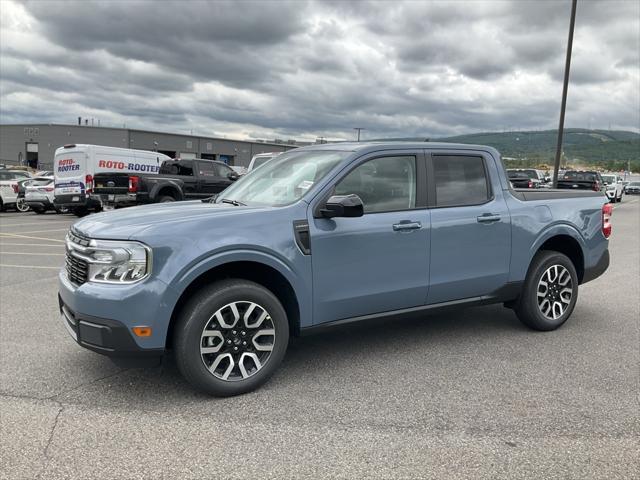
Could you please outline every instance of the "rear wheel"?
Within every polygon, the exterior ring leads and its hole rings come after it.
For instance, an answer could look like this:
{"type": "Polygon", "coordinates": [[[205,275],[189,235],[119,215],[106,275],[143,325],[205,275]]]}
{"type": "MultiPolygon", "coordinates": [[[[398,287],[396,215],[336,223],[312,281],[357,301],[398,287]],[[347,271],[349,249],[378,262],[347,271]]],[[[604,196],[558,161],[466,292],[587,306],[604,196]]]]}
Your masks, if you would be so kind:
{"type": "Polygon", "coordinates": [[[85,207],[77,207],[72,209],[73,214],[77,216],[78,217],[82,217],[87,215],[88,213],[88,209],[85,207]]]}
{"type": "Polygon", "coordinates": [[[26,202],[24,197],[21,197],[17,199],[16,205],[16,209],[20,212],[25,212],[29,211],[30,207],[29,206],[26,202]]]}
{"type": "Polygon", "coordinates": [[[286,313],[278,299],[266,288],[253,282],[242,280],[225,280],[204,288],[190,299],[177,320],[174,348],[178,368],[187,380],[196,388],[214,396],[232,396],[252,391],[267,381],[275,371],[284,357],[288,343],[289,329],[286,313]]]}
{"type": "Polygon", "coordinates": [[[554,330],[562,325],[570,316],[576,304],[578,292],[578,279],[574,265],[568,257],[558,252],[552,251],[540,251],[533,259],[526,277],[522,292],[515,309],[518,318],[526,325],[534,329],[544,331],[554,330]]]}
{"type": "Polygon", "coordinates": [[[158,198],[158,203],[162,203],[175,202],[175,198],[171,196],[162,196],[158,198]]]}

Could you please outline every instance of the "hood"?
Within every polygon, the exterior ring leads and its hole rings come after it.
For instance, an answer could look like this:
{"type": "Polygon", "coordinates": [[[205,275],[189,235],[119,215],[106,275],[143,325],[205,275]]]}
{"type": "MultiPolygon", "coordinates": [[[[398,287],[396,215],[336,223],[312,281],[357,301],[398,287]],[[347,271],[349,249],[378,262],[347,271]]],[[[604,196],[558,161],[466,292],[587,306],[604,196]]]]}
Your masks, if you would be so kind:
{"type": "Polygon", "coordinates": [[[271,207],[237,206],[225,204],[204,203],[197,200],[193,201],[164,203],[132,207],[91,215],[75,223],[73,227],[77,232],[90,238],[113,239],[129,239],[138,235],[150,227],[166,230],[179,229],[182,224],[192,223],[196,221],[204,221],[208,219],[251,214],[271,210],[271,207]]]}

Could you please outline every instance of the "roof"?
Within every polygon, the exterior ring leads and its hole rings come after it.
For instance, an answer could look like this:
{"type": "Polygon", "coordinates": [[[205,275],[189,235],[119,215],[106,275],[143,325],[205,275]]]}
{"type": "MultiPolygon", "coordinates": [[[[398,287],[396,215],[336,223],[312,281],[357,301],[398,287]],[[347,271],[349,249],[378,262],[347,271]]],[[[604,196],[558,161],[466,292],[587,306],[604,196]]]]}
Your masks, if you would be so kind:
{"type": "Polygon", "coordinates": [[[350,142],[330,143],[300,147],[295,150],[320,150],[343,151],[349,151],[363,153],[385,150],[419,149],[428,150],[435,150],[439,149],[448,150],[465,150],[486,151],[497,157],[499,154],[497,150],[492,147],[480,145],[438,142],[407,142],[385,141],[363,141],[361,142],[350,142]]]}

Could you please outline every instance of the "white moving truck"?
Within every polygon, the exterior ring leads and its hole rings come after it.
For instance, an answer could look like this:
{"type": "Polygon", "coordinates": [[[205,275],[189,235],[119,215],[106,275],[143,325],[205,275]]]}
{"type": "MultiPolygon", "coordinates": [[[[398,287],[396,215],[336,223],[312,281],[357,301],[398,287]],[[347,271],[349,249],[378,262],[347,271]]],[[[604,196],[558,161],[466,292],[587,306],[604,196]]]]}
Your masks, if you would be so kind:
{"type": "Polygon", "coordinates": [[[91,210],[100,211],[102,207],[99,197],[93,195],[94,181],[94,176],[98,173],[112,172],[157,174],[163,161],[171,159],[167,156],[156,152],[86,144],[72,144],[56,149],[54,160],[54,175],[55,179],[54,202],[55,207],[66,207],[78,216],[84,215],[91,210]]]}

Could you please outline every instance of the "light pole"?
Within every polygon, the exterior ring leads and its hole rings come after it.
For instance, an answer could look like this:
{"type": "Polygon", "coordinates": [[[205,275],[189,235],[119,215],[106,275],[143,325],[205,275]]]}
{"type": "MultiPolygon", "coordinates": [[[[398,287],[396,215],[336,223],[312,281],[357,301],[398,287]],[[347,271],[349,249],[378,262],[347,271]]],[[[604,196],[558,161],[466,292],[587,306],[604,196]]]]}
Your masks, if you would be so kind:
{"type": "Polygon", "coordinates": [[[366,130],[364,128],[360,127],[354,127],[354,130],[358,131],[357,132],[357,142],[360,142],[360,134],[362,130],[366,130]]]}
{"type": "Polygon", "coordinates": [[[572,0],[572,6],[570,20],[570,24],[566,56],[563,90],[560,117],[558,131],[558,136],[554,168],[553,179],[552,187],[557,189],[558,172],[560,165],[560,160],[562,149],[563,134],[566,103],[570,69],[572,47],[576,12],[577,0],[572,0]]]}

